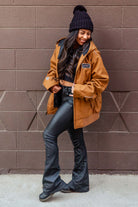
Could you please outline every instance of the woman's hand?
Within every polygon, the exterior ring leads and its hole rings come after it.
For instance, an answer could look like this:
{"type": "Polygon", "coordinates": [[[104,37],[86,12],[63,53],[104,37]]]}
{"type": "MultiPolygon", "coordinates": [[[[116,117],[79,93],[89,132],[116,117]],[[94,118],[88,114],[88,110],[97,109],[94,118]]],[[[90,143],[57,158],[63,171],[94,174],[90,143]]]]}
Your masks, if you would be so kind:
{"type": "Polygon", "coordinates": [[[56,86],[51,87],[51,91],[54,93],[58,93],[59,90],[60,92],[61,88],[59,85],[54,85],[56,86]]]}

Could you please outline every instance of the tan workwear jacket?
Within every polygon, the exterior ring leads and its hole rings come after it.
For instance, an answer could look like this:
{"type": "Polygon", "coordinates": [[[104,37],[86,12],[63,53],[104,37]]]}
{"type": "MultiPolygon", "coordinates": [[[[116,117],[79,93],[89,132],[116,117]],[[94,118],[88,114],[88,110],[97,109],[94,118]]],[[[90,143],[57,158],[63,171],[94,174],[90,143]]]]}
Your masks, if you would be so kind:
{"type": "MultiPolygon", "coordinates": [[[[104,65],[99,51],[96,47],[93,41],[90,41],[90,45],[89,46],[81,55],[77,65],[76,72],[74,80],[74,85],[73,100],[74,106],[73,104],[74,110],[74,128],[81,128],[86,126],[95,121],[99,118],[102,105],[102,92],[104,91],[108,84],[109,80],[109,76],[106,70],[104,65]]],[[[59,84],[59,80],[54,79],[58,77],[57,66],[58,61],[60,57],[60,55],[64,46],[64,42],[65,38],[63,38],[56,42],[56,47],[51,58],[50,65],[50,69],[47,74],[43,82],[43,86],[48,90],[53,86],[59,84]]],[[[57,110],[59,108],[54,108],[54,93],[51,93],[48,101],[47,108],[47,114],[54,114],[57,110]]]]}

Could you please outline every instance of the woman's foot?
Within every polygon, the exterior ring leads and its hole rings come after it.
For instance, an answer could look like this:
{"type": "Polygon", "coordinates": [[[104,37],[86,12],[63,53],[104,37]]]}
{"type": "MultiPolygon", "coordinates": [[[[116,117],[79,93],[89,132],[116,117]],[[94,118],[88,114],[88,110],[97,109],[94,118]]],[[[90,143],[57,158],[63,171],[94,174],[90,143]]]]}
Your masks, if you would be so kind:
{"type": "Polygon", "coordinates": [[[53,194],[51,193],[47,193],[43,191],[39,196],[39,200],[42,202],[44,202],[50,198],[50,196],[51,198],[53,194]]]}
{"type": "Polygon", "coordinates": [[[57,192],[61,191],[66,188],[66,184],[67,185],[62,179],[61,182],[54,188],[50,190],[48,190],[45,188],[44,188],[42,193],[39,195],[39,199],[41,202],[45,202],[46,201],[51,197],[52,197],[53,194],[57,192]]]}
{"type": "Polygon", "coordinates": [[[64,193],[81,192],[88,192],[89,190],[89,186],[85,184],[86,185],[82,184],[76,184],[72,182],[74,181],[70,181],[69,183],[65,185],[63,189],[60,191],[64,193]]]}

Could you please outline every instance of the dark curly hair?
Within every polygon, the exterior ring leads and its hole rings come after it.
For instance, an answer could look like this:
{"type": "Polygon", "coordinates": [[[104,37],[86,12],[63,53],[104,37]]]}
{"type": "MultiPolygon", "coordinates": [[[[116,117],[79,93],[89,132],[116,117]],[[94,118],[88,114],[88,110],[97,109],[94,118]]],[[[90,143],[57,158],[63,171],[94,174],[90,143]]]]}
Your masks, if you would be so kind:
{"type": "Polygon", "coordinates": [[[85,42],[82,46],[77,47],[77,49],[74,49],[74,45],[76,44],[76,39],[78,35],[79,30],[74,30],[68,35],[64,42],[64,47],[61,54],[57,67],[59,78],[60,79],[64,79],[65,74],[72,77],[74,76],[74,72],[73,68],[76,67],[81,54],[89,45],[89,43],[92,39],[92,37],[85,42]]]}

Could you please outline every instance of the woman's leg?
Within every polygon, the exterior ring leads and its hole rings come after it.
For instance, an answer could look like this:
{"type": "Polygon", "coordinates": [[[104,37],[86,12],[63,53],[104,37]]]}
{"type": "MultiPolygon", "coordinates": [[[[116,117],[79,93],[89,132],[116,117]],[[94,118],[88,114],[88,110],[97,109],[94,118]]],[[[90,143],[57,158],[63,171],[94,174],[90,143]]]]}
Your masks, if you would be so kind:
{"type": "Polygon", "coordinates": [[[58,151],[57,140],[58,135],[68,128],[72,122],[73,120],[73,98],[71,97],[64,97],[63,100],[62,104],[56,113],[53,117],[44,131],[43,136],[45,142],[46,152],[46,157],[45,168],[42,183],[43,181],[43,186],[46,191],[50,191],[60,184],[62,180],[61,181],[59,173],[60,171],[58,155],[58,151]]]}
{"type": "Polygon", "coordinates": [[[87,156],[87,152],[83,136],[83,130],[82,128],[76,129],[72,128],[74,127],[72,126],[68,128],[68,131],[74,147],[74,168],[72,174],[72,179],[68,185],[69,189],[73,191],[81,192],[85,192],[89,191],[89,180],[88,169],[87,156]]]}

